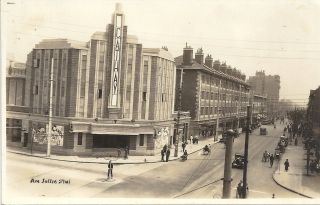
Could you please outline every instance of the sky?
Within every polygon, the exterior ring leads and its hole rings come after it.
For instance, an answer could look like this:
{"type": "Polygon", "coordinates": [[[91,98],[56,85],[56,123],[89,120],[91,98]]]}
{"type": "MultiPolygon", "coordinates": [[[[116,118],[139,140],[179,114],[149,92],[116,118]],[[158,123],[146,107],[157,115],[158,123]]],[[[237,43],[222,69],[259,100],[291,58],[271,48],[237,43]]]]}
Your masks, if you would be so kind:
{"type": "Polygon", "coordinates": [[[215,60],[226,61],[227,64],[240,70],[247,76],[254,76],[256,71],[264,70],[267,75],[279,75],[281,81],[280,98],[291,100],[299,104],[306,104],[310,89],[316,89],[320,84],[320,28],[319,24],[320,14],[320,1],[296,0],[223,0],[120,0],[116,1],[110,0],[7,0],[2,2],[2,27],[5,28],[6,58],[25,63],[27,55],[41,39],[60,38],[65,38],[87,42],[95,31],[105,31],[107,26],[111,21],[111,16],[117,2],[121,3],[126,17],[125,21],[128,28],[128,33],[137,36],[144,47],[158,47],[167,46],[174,57],[181,55],[186,43],[194,48],[194,54],[199,47],[203,48],[205,55],[210,53],[215,60]]]}

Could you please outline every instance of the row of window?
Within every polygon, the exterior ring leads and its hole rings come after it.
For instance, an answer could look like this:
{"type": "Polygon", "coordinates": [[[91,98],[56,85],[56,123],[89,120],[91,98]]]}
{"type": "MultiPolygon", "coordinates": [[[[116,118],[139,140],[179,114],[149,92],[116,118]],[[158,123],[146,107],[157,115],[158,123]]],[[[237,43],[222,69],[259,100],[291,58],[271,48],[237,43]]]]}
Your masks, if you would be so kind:
{"type": "MultiPolygon", "coordinates": [[[[217,94],[219,93],[215,93],[203,91],[201,93],[201,99],[210,100],[218,100],[219,95],[217,94]]],[[[222,93],[224,94],[220,94],[220,100],[225,101],[225,100],[230,101],[237,101],[239,100],[239,96],[237,95],[228,94],[222,93]]],[[[248,99],[248,97],[244,96],[241,97],[242,101],[242,102],[246,102],[248,99]]]]}
{"type": "MultiPolygon", "coordinates": [[[[200,115],[209,115],[218,114],[218,108],[216,107],[201,107],[200,110],[200,115]]],[[[237,113],[237,107],[223,107],[221,108],[220,109],[220,114],[237,113]]],[[[239,110],[239,112],[244,112],[246,111],[246,107],[241,107],[239,110]]]]}
{"type": "Polygon", "coordinates": [[[214,85],[218,87],[220,83],[220,80],[221,80],[221,87],[223,88],[232,89],[230,90],[235,90],[239,91],[240,90],[240,86],[239,83],[234,82],[223,79],[216,78],[209,75],[203,75],[205,74],[201,75],[201,79],[203,84],[212,85],[214,85]]]}

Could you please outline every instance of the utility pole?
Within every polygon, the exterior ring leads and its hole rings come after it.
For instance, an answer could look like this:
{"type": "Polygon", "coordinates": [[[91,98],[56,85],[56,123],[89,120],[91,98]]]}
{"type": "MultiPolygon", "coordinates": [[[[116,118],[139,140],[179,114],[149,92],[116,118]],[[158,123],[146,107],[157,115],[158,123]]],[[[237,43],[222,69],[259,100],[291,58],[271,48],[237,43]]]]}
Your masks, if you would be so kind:
{"type": "Polygon", "coordinates": [[[51,63],[50,78],[49,83],[50,81],[50,90],[49,107],[49,119],[48,128],[47,145],[47,157],[50,157],[51,151],[51,144],[52,126],[52,107],[53,89],[53,74],[54,58],[51,58],[51,63]]]}
{"type": "Polygon", "coordinates": [[[249,137],[250,121],[251,111],[251,107],[249,104],[247,107],[247,116],[246,133],[245,142],[244,157],[244,161],[243,178],[243,188],[242,186],[243,194],[243,198],[246,198],[247,196],[247,186],[248,188],[247,181],[247,171],[248,155],[248,151],[249,137]]]}
{"type": "Polygon", "coordinates": [[[240,89],[239,98],[237,102],[237,131],[239,129],[240,123],[240,118],[239,107],[241,107],[241,87],[242,87],[240,84],[240,89]]]}
{"type": "Polygon", "coordinates": [[[231,185],[232,177],[231,179],[232,169],[232,157],[233,139],[235,132],[231,129],[227,131],[226,143],[225,160],[224,170],[223,187],[223,194],[222,198],[230,198],[231,196],[231,185]]]}
{"type": "Polygon", "coordinates": [[[177,157],[178,155],[178,151],[180,136],[180,118],[181,112],[181,108],[182,88],[183,74],[183,70],[181,67],[180,80],[180,81],[178,93],[178,104],[177,121],[176,123],[177,127],[176,135],[175,148],[174,157],[177,157]]]}
{"type": "Polygon", "coordinates": [[[218,133],[219,125],[220,109],[220,96],[221,82],[221,78],[220,80],[218,90],[218,98],[217,113],[217,120],[215,134],[214,141],[217,141],[218,139],[218,133]]]}

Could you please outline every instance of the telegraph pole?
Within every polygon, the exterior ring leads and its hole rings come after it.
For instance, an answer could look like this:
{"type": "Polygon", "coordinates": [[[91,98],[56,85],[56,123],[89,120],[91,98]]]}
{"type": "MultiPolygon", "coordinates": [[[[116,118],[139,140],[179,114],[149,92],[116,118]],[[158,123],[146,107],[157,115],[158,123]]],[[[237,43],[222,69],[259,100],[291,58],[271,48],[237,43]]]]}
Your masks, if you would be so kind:
{"type": "Polygon", "coordinates": [[[180,136],[180,123],[181,107],[182,90],[183,71],[183,70],[181,67],[180,81],[178,93],[178,105],[177,120],[176,125],[177,123],[176,139],[175,144],[175,148],[174,157],[177,157],[178,155],[178,151],[180,136]]]}
{"type": "Polygon", "coordinates": [[[47,145],[47,157],[50,157],[51,151],[51,144],[52,126],[52,107],[53,89],[53,74],[54,58],[51,58],[51,63],[50,78],[49,83],[50,81],[50,90],[49,107],[49,119],[48,128],[47,145]]]}
{"type": "Polygon", "coordinates": [[[243,198],[246,198],[247,196],[247,171],[248,155],[248,151],[249,137],[250,121],[251,111],[251,107],[249,104],[247,107],[247,116],[246,133],[245,142],[244,157],[244,161],[243,178],[243,198]]]}
{"type": "Polygon", "coordinates": [[[217,113],[217,119],[216,128],[215,132],[214,141],[217,141],[218,139],[218,133],[219,125],[220,109],[220,93],[221,85],[221,81],[220,79],[218,90],[218,98],[217,113]]]}
{"type": "Polygon", "coordinates": [[[222,198],[230,198],[231,196],[231,185],[232,177],[231,179],[232,169],[232,157],[233,139],[235,132],[231,129],[227,131],[226,145],[225,158],[224,172],[223,185],[223,194],[222,198]]]}

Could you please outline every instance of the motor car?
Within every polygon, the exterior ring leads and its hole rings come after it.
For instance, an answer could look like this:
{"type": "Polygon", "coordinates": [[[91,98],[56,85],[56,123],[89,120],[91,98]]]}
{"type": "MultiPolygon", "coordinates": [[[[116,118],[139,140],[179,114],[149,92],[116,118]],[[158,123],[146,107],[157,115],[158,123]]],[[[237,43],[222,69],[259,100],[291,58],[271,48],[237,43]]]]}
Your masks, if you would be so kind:
{"type": "Polygon", "coordinates": [[[234,160],[233,160],[232,164],[232,168],[237,168],[242,169],[244,168],[244,164],[245,160],[243,155],[241,154],[235,154],[234,160]]]}
{"type": "Polygon", "coordinates": [[[272,120],[270,119],[266,119],[262,121],[261,124],[263,125],[267,125],[272,124],[272,120]]]}
{"type": "Polygon", "coordinates": [[[267,135],[267,129],[263,127],[261,127],[260,130],[260,135],[267,135]]]}

